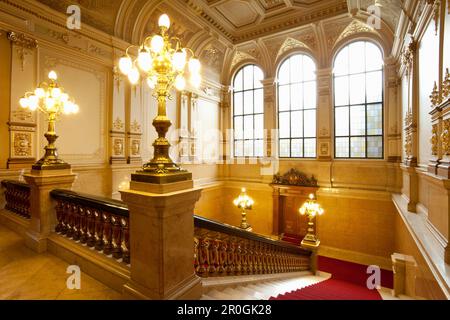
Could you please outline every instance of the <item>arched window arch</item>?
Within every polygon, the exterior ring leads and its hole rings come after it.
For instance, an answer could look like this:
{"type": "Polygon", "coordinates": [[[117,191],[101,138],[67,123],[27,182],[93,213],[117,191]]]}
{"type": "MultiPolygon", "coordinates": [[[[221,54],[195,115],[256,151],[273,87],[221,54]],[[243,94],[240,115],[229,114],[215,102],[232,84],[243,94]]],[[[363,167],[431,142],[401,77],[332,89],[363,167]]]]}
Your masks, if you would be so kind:
{"type": "Polygon", "coordinates": [[[278,117],[279,139],[279,157],[284,158],[316,158],[316,114],[317,96],[316,73],[316,66],[314,62],[308,55],[302,54],[295,54],[283,61],[279,68],[277,76],[278,117]]]}
{"type": "Polygon", "coordinates": [[[382,159],[384,154],[383,131],[383,63],[382,52],[378,46],[368,41],[355,41],[342,48],[336,56],[333,67],[334,89],[334,98],[335,158],[363,158],[382,159]]]}
{"type": "Polygon", "coordinates": [[[234,139],[234,157],[262,157],[264,148],[263,140],[264,136],[264,105],[263,86],[261,82],[264,77],[263,72],[257,65],[246,65],[239,70],[235,75],[233,81],[233,117],[234,139]]]}

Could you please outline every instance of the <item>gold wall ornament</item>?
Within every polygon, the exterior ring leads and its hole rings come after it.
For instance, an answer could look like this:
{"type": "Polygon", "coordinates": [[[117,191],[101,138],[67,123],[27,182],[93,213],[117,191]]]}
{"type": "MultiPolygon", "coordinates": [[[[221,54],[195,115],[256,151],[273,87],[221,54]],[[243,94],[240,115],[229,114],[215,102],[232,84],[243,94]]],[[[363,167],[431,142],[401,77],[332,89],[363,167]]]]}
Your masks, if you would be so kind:
{"type": "Polygon", "coordinates": [[[29,51],[38,47],[38,41],[22,33],[17,33],[12,31],[7,33],[7,39],[11,41],[15,46],[16,44],[16,49],[17,55],[21,62],[21,70],[24,71],[25,65],[26,56],[31,53],[29,51]]]}
{"type": "Polygon", "coordinates": [[[438,130],[438,124],[434,124],[432,127],[432,135],[430,140],[431,146],[431,151],[433,156],[439,155],[438,154],[438,145],[439,141],[438,130]]]}
{"type": "Polygon", "coordinates": [[[414,40],[409,43],[407,47],[405,47],[402,53],[401,59],[402,63],[406,68],[407,75],[408,73],[409,75],[411,71],[413,66],[415,51],[416,53],[416,43],[414,40]]]}
{"type": "Polygon", "coordinates": [[[119,131],[120,131],[124,129],[124,124],[122,120],[118,117],[117,117],[115,121],[114,119],[113,125],[113,129],[119,131]]]}
{"type": "Polygon", "coordinates": [[[407,157],[408,158],[412,157],[412,133],[410,132],[406,132],[405,139],[404,147],[405,151],[405,154],[407,157]]]}
{"type": "Polygon", "coordinates": [[[443,83],[442,84],[442,98],[445,99],[450,98],[450,75],[449,70],[450,69],[446,68],[446,72],[443,83]]]}
{"type": "Polygon", "coordinates": [[[31,155],[31,133],[14,133],[13,139],[14,149],[14,156],[17,157],[30,157],[31,155]]]}
{"type": "Polygon", "coordinates": [[[64,90],[64,89],[57,84],[57,75],[53,70],[48,74],[49,82],[43,82],[32,92],[26,92],[19,102],[21,107],[33,111],[38,110],[47,115],[48,129],[45,135],[48,142],[47,146],[45,148],[45,155],[31,167],[35,170],[54,169],[69,169],[71,165],[58,158],[57,147],[56,149],[55,143],[58,137],[56,134],[55,129],[56,122],[61,114],[73,114],[78,112],[79,108],[64,90]]]}
{"type": "Polygon", "coordinates": [[[430,100],[431,103],[433,107],[435,107],[439,105],[442,101],[442,99],[438,89],[436,81],[435,80],[434,85],[431,95],[429,96],[430,100]]]}
{"type": "Polygon", "coordinates": [[[140,154],[140,140],[138,139],[133,139],[131,145],[131,152],[133,156],[139,156],[140,154]]]}
{"type": "Polygon", "coordinates": [[[134,120],[131,125],[130,127],[131,131],[132,132],[136,133],[140,133],[141,131],[141,125],[136,121],[138,120],[134,120]]]}
{"type": "Polygon", "coordinates": [[[442,152],[444,156],[450,155],[450,119],[445,119],[442,124],[441,142],[442,152]]]}
{"type": "Polygon", "coordinates": [[[242,210],[241,215],[241,221],[240,228],[244,229],[248,231],[252,231],[251,225],[247,222],[246,214],[246,210],[251,210],[253,206],[254,202],[252,198],[248,196],[246,192],[246,188],[242,188],[239,196],[233,200],[233,203],[237,208],[242,210]]]}
{"type": "Polygon", "coordinates": [[[132,174],[132,179],[154,183],[158,183],[191,180],[192,175],[180,167],[169,157],[170,142],[165,138],[172,121],[167,117],[166,104],[166,99],[171,98],[170,91],[174,87],[179,91],[183,91],[186,85],[185,75],[189,74],[191,84],[198,88],[202,82],[200,74],[201,65],[199,60],[191,49],[182,47],[179,37],[171,37],[168,32],[171,24],[168,15],[164,14],[159,17],[158,23],[160,30],[159,34],[146,37],[140,46],[133,45],[127,48],[125,56],[119,60],[119,70],[127,76],[132,85],[136,85],[140,80],[142,75],[146,80],[147,84],[154,91],[154,95],[158,103],[157,115],[152,122],[158,134],[158,138],[153,142],[154,150],[153,159],[143,165],[143,171],[138,172],[139,176],[132,174]],[[128,51],[133,48],[137,48],[137,59],[132,59],[128,51]],[[192,55],[189,59],[188,54],[192,55]]]}
{"type": "Polygon", "coordinates": [[[115,138],[114,141],[113,145],[114,155],[117,156],[123,155],[123,139],[119,138],[115,138]]]}
{"type": "Polygon", "coordinates": [[[306,235],[301,242],[301,246],[311,246],[316,247],[320,244],[320,240],[316,237],[316,231],[314,225],[314,221],[315,217],[323,214],[324,212],[323,208],[318,204],[314,194],[310,194],[308,199],[299,209],[299,214],[308,216],[308,227],[306,235]]]}

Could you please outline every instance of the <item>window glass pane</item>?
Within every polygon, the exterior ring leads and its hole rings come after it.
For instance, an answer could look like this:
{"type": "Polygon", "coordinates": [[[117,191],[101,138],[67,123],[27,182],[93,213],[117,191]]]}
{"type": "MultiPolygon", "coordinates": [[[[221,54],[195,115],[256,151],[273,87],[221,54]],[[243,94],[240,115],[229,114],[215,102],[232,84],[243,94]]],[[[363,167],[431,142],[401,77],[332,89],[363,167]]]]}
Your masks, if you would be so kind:
{"type": "Polygon", "coordinates": [[[253,125],[253,116],[251,115],[247,116],[244,116],[244,139],[253,139],[254,130],[253,125]]]}
{"type": "Polygon", "coordinates": [[[374,105],[368,105],[367,108],[367,134],[370,135],[382,135],[383,130],[382,129],[382,106],[381,104],[378,104],[374,105]]]}
{"type": "Polygon", "coordinates": [[[255,129],[254,134],[255,139],[263,139],[264,131],[264,125],[263,114],[258,114],[260,115],[255,115],[254,120],[254,125],[255,129]]]}
{"type": "Polygon", "coordinates": [[[312,82],[306,82],[304,85],[304,90],[305,94],[304,97],[304,108],[307,109],[316,108],[316,82],[314,81],[312,82]]]}
{"type": "Polygon", "coordinates": [[[253,146],[254,148],[253,140],[248,140],[244,141],[244,156],[248,157],[252,157],[254,153],[253,152],[253,146]]]}
{"type": "Polygon", "coordinates": [[[239,116],[234,118],[234,131],[235,139],[243,139],[243,117],[241,116],[239,116]]]}
{"type": "Polygon", "coordinates": [[[335,132],[336,136],[348,136],[349,134],[349,108],[347,107],[337,107],[339,108],[335,108],[335,132]]]}
{"type": "Polygon", "coordinates": [[[351,135],[365,135],[366,132],[365,127],[365,106],[363,105],[360,105],[356,106],[351,106],[350,109],[350,123],[351,135]]]}
{"type": "Polygon", "coordinates": [[[290,86],[291,88],[290,92],[291,96],[291,102],[290,100],[292,110],[298,110],[303,108],[303,84],[299,83],[298,84],[294,84],[290,86]]]}
{"type": "Polygon", "coordinates": [[[292,139],[292,144],[291,149],[292,149],[291,153],[291,157],[303,157],[303,139],[292,139]]]}
{"type": "Polygon", "coordinates": [[[349,139],[347,138],[336,138],[336,149],[335,151],[336,157],[341,158],[339,157],[344,158],[349,157],[349,139]]]}
{"type": "Polygon", "coordinates": [[[254,156],[258,157],[262,157],[264,152],[263,140],[255,140],[255,145],[254,156]]]}
{"type": "Polygon", "coordinates": [[[350,73],[357,73],[364,72],[365,70],[365,42],[361,41],[349,44],[349,67],[350,73]]]}
{"type": "Polygon", "coordinates": [[[302,67],[301,69],[302,57],[301,55],[294,55],[289,58],[290,62],[290,79],[291,83],[294,83],[299,82],[303,80],[302,67]]]}
{"type": "Polygon", "coordinates": [[[234,81],[233,87],[234,91],[239,91],[243,89],[243,82],[242,84],[243,78],[243,70],[241,69],[236,75],[234,81]]]}
{"type": "Polygon", "coordinates": [[[351,157],[360,158],[362,158],[366,156],[365,153],[365,137],[351,137],[350,142],[351,153],[351,157]]]}
{"type": "Polygon", "coordinates": [[[335,59],[333,72],[336,76],[349,74],[349,67],[348,65],[349,61],[348,57],[349,51],[347,46],[339,52],[335,59]]]}
{"type": "Polygon", "coordinates": [[[316,135],[316,111],[314,110],[308,110],[304,111],[304,136],[307,137],[315,137],[316,135]]]}
{"type": "Polygon", "coordinates": [[[262,88],[262,85],[261,80],[265,79],[264,78],[263,72],[259,67],[255,66],[254,69],[254,88],[262,88]]]}
{"type": "Polygon", "coordinates": [[[282,139],[281,141],[280,139],[279,150],[280,154],[278,155],[281,157],[290,157],[290,140],[288,139],[282,139]]]}
{"type": "Polygon", "coordinates": [[[279,95],[278,99],[279,103],[279,109],[280,111],[289,110],[290,106],[290,101],[289,97],[290,97],[289,89],[289,85],[282,85],[284,86],[279,86],[279,91],[278,89],[279,95]]]}
{"type": "Polygon", "coordinates": [[[280,67],[278,74],[278,81],[279,85],[281,85],[289,83],[290,81],[289,76],[290,78],[290,70],[289,66],[290,66],[289,60],[286,60],[280,67]]]}
{"type": "Polygon", "coordinates": [[[304,157],[312,158],[316,157],[316,139],[304,139],[304,157]]]}
{"type": "Polygon", "coordinates": [[[335,78],[334,94],[335,98],[335,104],[336,106],[347,105],[349,104],[349,82],[348,84],[349,79],[348,76],[341,76],[343,77],[339,77],[335,78]]]}
{"type": "Polygon", "coordinates": [[[252,89],[253,87],[253,66],[245,66],[243,72],[244,70],[244,90],[252,89]]]}
{"type": "Polygon", "coordinates": [[[367,156],[370,158],[381,158],[383,154],[383,143],[381,135],[380,137],[368,137],[367,140],[367,156]]]}
{"type": "Polygon", "coordinates": [[[363,74],[360,74],[356,75],[351,75],[350,78],[350,104],[358,104],[365,103],[365,75],[363,74]]]}
{"type": "Polygon", "coordinates": [[[241,115],[243,112],[243,93],[241,92],[234,94],[234,115],[241,115]]]}
{"type": "Polygon", "coordinates": [[[244,155],[243,150],[243,141],[235,141],[235,146],[234,150],[236,158],[237,157],[242,157],[244,155]]]}
{"type": "Polygon", "coordinates": [[[316,69],[314,61],[309,57],[307,56],[303,56],[303,81],[308,81],[317,79],[316,78],[316,69]]]}
{"type": "Polygon", "coordinates": [[[381,70],[383,65],[383,63],[382,54],[380,50],[375,44],[368,42],[366,42],[366,71],[381,70]]]}
{"type": "Polygon", "coordinates": [[[289,112],[283,112],[279,114],[279,134],[280,138],[288,138],[290,135],[290,121],[289,112]]]}
{"type": "Polygon", "coordinates": [[[245,91],[244,94],[244,114],[249,114],[253,113],[253,91],[251,90],[249,91],[245,91]]]}
{"type": "Polygon", "coordinates": [[[295,138],[303,137],[303,112],[301,111],[291,112],[291,137],[297,137],[295,138]]]}
{"type": "Polygon", "coordinates": [[[259,89],[254,91],[254,113],[264,113],[264,104],[263,89],[259,89]]]}
{"type": "Polygon", "coordinates": [[[367,103],[380,102],[382,101],[382,86],[383,82],[382,78],[382,74],[381,70],[376,72],[371,72],[366,74],[367,84],[366,83],[367,99],[367,103]]]}

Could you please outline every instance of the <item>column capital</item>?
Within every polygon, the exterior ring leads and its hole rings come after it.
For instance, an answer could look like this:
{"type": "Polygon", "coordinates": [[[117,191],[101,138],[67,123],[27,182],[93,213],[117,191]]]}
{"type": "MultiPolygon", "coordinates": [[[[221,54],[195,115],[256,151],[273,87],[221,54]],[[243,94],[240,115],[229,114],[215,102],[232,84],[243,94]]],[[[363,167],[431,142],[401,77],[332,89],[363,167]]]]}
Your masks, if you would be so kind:
{"type": "Polygon", "coordinates": [[[276,81],[275,77],[269,77],[271,78],[266,78],[262,80],[261,79],[261,83],[262,83],[264,87],[271,86],[275,85],[276,84],[275,79],[276,81]]]}

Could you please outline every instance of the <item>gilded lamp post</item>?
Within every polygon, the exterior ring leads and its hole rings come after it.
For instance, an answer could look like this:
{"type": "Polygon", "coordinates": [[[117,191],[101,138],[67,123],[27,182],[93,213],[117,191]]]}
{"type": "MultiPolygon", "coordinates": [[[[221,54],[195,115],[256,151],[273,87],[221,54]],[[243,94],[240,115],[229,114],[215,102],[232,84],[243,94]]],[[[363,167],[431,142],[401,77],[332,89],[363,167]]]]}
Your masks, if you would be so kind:
{"type": "Polygon", "coordinates": [[[166,113],[166,99],[170,97],[170,91],[174,86],[178,90],[183,90],[186,85],[185,75],[189,73],[191,85],[198,87],[201,82],[200,70],[202,65],[191,49],[182,47],[179,38],[168,36],[168,30],[170,26],[170,18],[164,13],[159,19],[158,23],[160,30],[159,34],[147,37],[140,46],[130,46],[126,51],[126,55],[119,60],[119,68],[122,73],[128,76],[130,83],[134,85],[140,81],[141,77],[145,78],[148,86],[154,90],[154,95],[158,104],[157,117],[152,121],[159,137],[153,142],[154,152],[154,158],[143,165],[143,170],[132,176],[132,180],[153,183],[168,183],[192,179],[192,175],[173,162],[169,155],[170,144],[165,135],[172,124],[166,113]],[[132,59],[128,51],[133,47],[138,49],[137,59],[132,59]]]}
{"type": "Polygon", "coordinates": [[[32,92],[27,92],[19,101],[21,107],[33,111],[38,110],[47,115],[48,129],[44,135],[49,143],[45,147],[45,155],[31,167],[34,170],[61,169],[70,169],[71,165],[58,158],[57,149],[55,143],[58,137],[55,130],[56,121],[61,114],[70,114],[77,113],[79,109],[78,105],[74,103],[67,93],[65,93],[63,88],[58,85],[57,80],[57,75],[54,71],[50,71],[48,75],[49,81],[40,83],[38,87],[32,92]]]}
{"type": "Polygon", "coordinates": [[[248,231],[252,231],[251,225],[247,223],[246,212],[246,210],[251,210],[254,203],[253,199],[246,194],[246,190],[247,189],[243,188],[241,190],[241,194],[236,198],[232,201],[237,208],[242,210],[241,215],[242,216],[241,221],[240,228],[244,229],[248,231]]]}
{"type": "Polygon", "coordinates": [[[310,194],[308,200],[300,207],[299,212],[302,215],[307,215],[309,220],[308,225],[307,234],[301,242],[301,246],[311,246],[315,247],[319,246],[320,242],[316,235],[314,224],[314,218],[319,215],[322,215],[324,212],[323,208],[318,204],[314,194],[310,194]]]}

